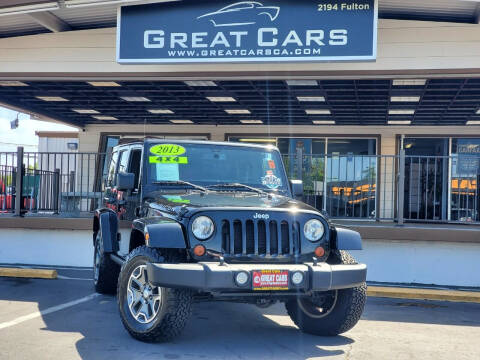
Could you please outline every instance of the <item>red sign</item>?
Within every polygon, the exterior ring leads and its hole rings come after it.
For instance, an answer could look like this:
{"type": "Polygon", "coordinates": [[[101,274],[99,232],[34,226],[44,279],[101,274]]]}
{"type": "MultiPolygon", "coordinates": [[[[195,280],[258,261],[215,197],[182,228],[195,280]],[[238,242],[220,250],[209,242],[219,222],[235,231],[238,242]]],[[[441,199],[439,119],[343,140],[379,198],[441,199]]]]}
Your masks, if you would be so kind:
{"type": "Polygon", "coordinates": [[[289,272],[286,270],[258,270],[252,272],[253,286],[253,290],[288,290],[289,276],[289,272]]]}

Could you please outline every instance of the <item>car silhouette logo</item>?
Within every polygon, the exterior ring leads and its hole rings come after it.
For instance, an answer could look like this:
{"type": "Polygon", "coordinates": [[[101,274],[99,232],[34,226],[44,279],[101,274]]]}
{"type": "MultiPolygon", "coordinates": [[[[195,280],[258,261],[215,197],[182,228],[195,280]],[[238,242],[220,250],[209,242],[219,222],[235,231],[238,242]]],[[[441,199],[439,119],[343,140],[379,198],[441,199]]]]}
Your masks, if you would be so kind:
{"type": "Polygon", "coordinates": [[[216,27],[236,26],[251,25],[266,18],[273,22],[278,16],[280,11],[280,7],[274,6],[264,6],[262,3],[253,1],[244,1],[231,4],[216,11],[199,16],[197,19],[207,19],[216,27]]]}

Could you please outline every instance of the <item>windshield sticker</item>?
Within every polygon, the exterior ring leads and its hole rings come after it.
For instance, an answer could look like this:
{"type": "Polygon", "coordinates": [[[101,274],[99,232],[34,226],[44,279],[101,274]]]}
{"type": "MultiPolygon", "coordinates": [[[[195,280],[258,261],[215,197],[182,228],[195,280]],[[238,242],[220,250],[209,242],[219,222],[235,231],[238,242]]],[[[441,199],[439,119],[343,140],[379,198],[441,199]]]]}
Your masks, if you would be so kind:
{"type": "Polygon", "coordinates": [[[180,179],[179,172],[179,165],[177,164],[158,164],[160,165],[156,165],[156,180],[159,181],[177,181],[180,179]]]}
{"type": "Polygon", "coordinates": [[[150,152],[155,155],[162,156],[178,156],[184,154],[187,150],[182,146],[174,144],[157,144],[159,145],[155,145],[150,148],[150,152]]]}
{"type": "Polygon", "coordinates": [[[276,177],[271,171],[267,171],[267,175],[261,178],[262,185],[263,185],[271,189],[276,189],[281,186],[282,186],[282,182],[280,178],[276,177]]]}
{"type": "Polygon", "coordinates": [[[270,169],[274,169],[276,168],[274,160],[268,160],[268,164],[270,169]]]}
{"type": "Polygon", "coordinates": [[[188,164],[188,157],[170,156],[149,156],[149,163],[154,164],[188,164]]]}
{"type": "Polygon", "coordinates": [[[188,199],[183,199],[179,196],[164,196],[165,198],[171,202],[178,203],[186,204],[190,204],[190,200],[188,199]]]}

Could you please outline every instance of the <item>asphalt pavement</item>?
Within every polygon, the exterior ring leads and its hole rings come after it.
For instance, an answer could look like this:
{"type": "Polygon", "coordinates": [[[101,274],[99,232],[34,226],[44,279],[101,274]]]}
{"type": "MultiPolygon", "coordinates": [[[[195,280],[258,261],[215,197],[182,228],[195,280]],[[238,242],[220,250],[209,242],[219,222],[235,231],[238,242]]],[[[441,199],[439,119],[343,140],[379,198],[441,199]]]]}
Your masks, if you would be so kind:
{"type": "Polygon", "coordinates": [[[116,359],[296,359],[318,359],[322,358],[347,359],[480,359],[480,304],[394,299],[369,298],[363,317],[354,329],[340,336],[330,338],[313,336],[301,333],[287,315],[282,304],[277,304],[264,310],[251,305],[219,302],[195,304],[193,316],[183,334],[173,342],[161,344],[146,344],[132,339],[124,329],[119,318],[115,297],[95,294],[92,286],[90,270],[58,269],[59,278],[55,280],[8,278],[0,278],[0,359],[116,359]]]}

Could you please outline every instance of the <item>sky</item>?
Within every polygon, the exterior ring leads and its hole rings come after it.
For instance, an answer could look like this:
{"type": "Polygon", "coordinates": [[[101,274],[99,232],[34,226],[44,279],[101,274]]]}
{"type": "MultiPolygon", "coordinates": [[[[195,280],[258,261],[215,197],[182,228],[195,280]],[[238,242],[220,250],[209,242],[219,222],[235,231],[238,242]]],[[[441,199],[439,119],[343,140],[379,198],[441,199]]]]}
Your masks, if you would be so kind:
{"type": "Polygon", "coordinates": [[[0,108],[0,152],[16,151],[17,146],[24,146],[25,151],[34,151],[38,150],[38,136],[35,135],[35,131],[77,131],[76,128],[65,125],[43,121],[33,120],[30,119],[30,115],[20,113],[1,107],[0,108]],[[17,114],[19,115],[19,128],[12,130],[9,123],[16,118],[17,114]]]}

